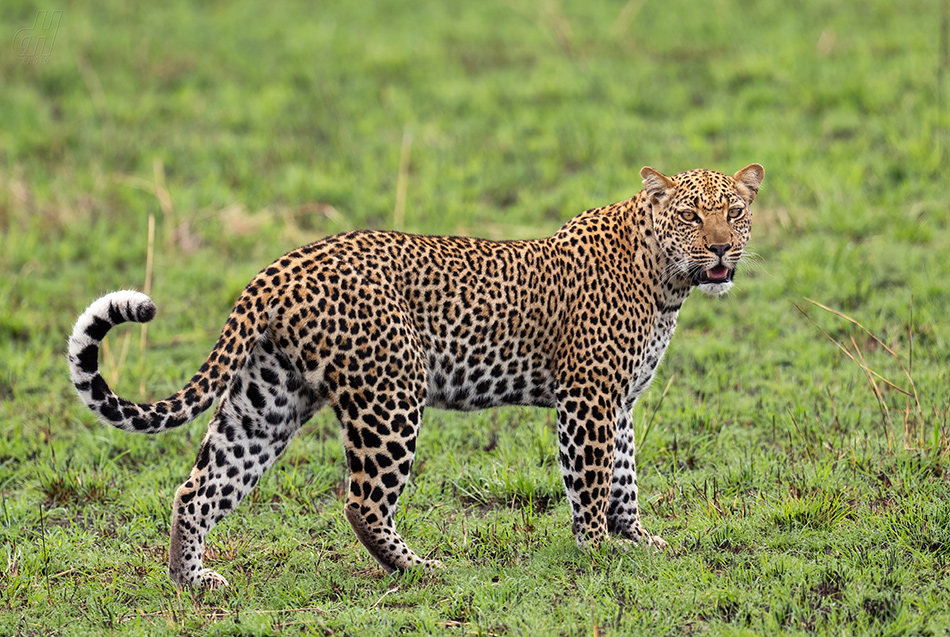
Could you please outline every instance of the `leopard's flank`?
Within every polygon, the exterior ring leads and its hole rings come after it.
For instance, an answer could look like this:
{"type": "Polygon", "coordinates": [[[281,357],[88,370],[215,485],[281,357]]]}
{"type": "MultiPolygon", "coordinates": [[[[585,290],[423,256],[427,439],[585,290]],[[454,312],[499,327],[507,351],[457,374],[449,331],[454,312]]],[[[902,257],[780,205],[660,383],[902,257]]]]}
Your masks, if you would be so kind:
{"type": "Polygon", "coordinates": [[[410,474],[425,406],[469,410],[511,404],[556,408],[560,463],[576,539],[583,547],[609,535],[662,547],[666,543],[645,531],[640,519],[631,408],[652,379],[675,328],[678,312],[693,287],[718,296],[729,289],[750,233],[750,208],[765,172],[754,163],[732,176],[698,169],[668,177],[647,166],[640,172],[645,188],[631,199],[580,214],[547,239],[505,242],[368,231],[331,236],[288,253],[260,272],[241,294],[206,362],[178,393],[156,403],[136,404],[116,396],[99,373],[98,356],[102,339],[117,323],[150,321],[157,311],[148,296],[132,291],[113,292],[92,303],[76,322],[69,344],[70,375],[83,401],[104,422],[130,432],[157,433],[182,425],[219,401],[190,475],[174,496],[168,575],[179,585],[214,587],[228,582],[201,562],[209,530],[234,509],[281,454],[298,429],[324,404],[332,408],[341,424],[350,480],[345,514],[362,544],[387,572],[437,564],[413,552],[393,526],[398,498],[410,474]]]}

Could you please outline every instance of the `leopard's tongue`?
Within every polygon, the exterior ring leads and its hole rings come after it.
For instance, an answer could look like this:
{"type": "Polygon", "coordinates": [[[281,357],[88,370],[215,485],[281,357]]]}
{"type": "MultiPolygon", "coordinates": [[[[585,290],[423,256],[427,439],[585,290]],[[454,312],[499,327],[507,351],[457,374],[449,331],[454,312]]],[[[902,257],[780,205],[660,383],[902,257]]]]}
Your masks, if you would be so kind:
{"type": "Polygon", "coordinates": [[[722,265],[710,269],[706,271],[707,278],[714,280],[725,279],[728,273],[728,268],[722,265]]]}

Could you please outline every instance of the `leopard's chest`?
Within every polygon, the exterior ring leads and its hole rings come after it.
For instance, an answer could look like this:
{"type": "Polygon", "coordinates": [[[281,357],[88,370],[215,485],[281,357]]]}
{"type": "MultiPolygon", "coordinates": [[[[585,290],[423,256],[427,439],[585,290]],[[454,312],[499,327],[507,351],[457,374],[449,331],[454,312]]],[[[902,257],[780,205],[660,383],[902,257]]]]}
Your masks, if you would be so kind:
{"type": "Polygon", "coordinates": [[[678,311],[659,312],[649,332],[646,345],[638,367],[633,372],[625,403],[631,407],[638,397],[651,383],[673,335],[676,327],[678,311]]]}

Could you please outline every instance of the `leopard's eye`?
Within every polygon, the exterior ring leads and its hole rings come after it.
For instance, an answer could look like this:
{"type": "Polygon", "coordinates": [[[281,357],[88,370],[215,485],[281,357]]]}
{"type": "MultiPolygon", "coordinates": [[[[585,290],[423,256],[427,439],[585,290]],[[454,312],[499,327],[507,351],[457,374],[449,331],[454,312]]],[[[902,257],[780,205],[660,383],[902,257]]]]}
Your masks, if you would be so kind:
{"type": "Polygon", "coordinates": [[[689,210],[682,210],[678,212],[679,217],[684,221],[688,223],[694,223],[699,221],[699,216],[695,211],[689,210]]]}
{"type": "Polygon", "coordinates": [[[744,212],[744,208],[740,207],[736,207],[730,209],[727,214],[729,220],[734,220],[740,218],[744,212]]]}

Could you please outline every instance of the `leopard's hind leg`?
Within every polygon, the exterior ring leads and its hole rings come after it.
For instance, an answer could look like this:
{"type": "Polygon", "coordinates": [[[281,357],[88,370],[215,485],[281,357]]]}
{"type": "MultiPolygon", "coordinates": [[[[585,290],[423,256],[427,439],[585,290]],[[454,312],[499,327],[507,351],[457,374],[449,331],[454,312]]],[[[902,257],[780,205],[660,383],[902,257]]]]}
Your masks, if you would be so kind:
{"type": "Polygon", "coordinates": [[[321,388],[339,420],[350,475],[345,514],[361,543],[386,571],[405,570],[422,565],[437,565],[416,555],[395,530],[394,519],[398,499],[410,476],[426,394],[426,372],[423,345],[397,291],[380,271],[355,268],[344,260],[330,260],[315,264],[307,276],[295,280],[284,293],[289,302],[277,308],[271,324],[280,343],[286,342],[300,361],[310,385],[321,388]]]}
{"type": "MultiPolygon", "coordinates": [[[[357,421],[345,415],[347,405],[359,400],[358,396],[342,396],[341,407],[347,460],[350,470],[350,491],[346,501],[346,517],[362,544],[387,572],[408,570],[425,564],[436,566],[438,562],[421,558],[409,547],[396,530],[395,522],[396,502],[408,482],[416,447],[416,439],[422,414],[422,407],[403,400],[397,402],[409,408],[398,409],[383,419],[377,419],[372,412],[357,421]]],[[[383,406],[382,401],[374,406],[383,406]]]]}
{"type": "Polygon", "coordinates": [[[230,512],[255,485],[264,472],[275,462],[293,436],[318,406],[314,395],[285,355],[268,339],[259,341],[244,367],[236,373],[211,422],[198,454],[197,461],[186,482],[177,490],[174,503],[168,569],[171,579],[180,586],[196,586],[210,588],[227,585],[226,579],[212,570],[203,567],[202,558],[206,536],[213,526],[230,512]]]}
{"type": "Polygon", "coordinates": [[[363,402],[366,393],[357,390],[354,394],[342,393],[336,410],[343,424],[347,461],[350,469],[349,492],[345,508],[345,514],[361,543],[387,572],[407,570],[423,565],[438,566],[437,561],[423,559],[413,552],[396,530],[394,520],[398,499],[408,480],[415,453],[416,440],[422,414],[422,405],[409,394],[398,392],[389,400],[380,399],[368,404],[366,411],[355,418],[351,417],[353,405],[363,402]]]}
{"type": "Polygon", "coordinates": [[[342,425],[343,441],[350,474],[345,514],[361,543],[387,572],[407,570],[423,565],[437,566],[438,562],[421,558],[411,550],[396,530],[394,520],[398,499],[408,481],[416,450],[416,442],[425,402],[426,374],[418,342],[404,325],[398,312],[378,312],[378,324],[365,326],[368,341],[378,345],[353,354],[347,369],[339,369],[330,375],[333,390],[328,399],[342,425]]]}

